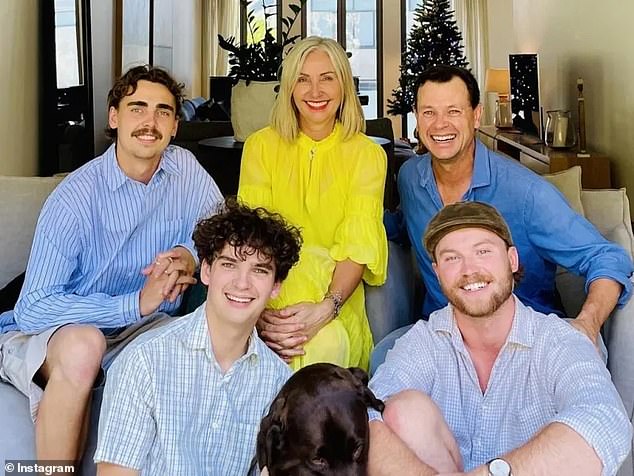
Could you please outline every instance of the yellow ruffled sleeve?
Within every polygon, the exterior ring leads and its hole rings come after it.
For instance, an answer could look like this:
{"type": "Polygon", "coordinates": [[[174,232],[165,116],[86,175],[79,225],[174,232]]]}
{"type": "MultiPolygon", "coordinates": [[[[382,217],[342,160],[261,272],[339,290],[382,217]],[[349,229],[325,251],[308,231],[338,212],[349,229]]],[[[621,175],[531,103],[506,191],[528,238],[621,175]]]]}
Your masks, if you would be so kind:
{"type": "Polygon", "coordinates": [[[267,145],[266,138],[274,132],[267,127],[249,136],[245,142],[242,155],[239,181],[238,196],[243,202],[252,207],[259,207],[272,208],[272,193],[271,162],[274,158],[272,152],[267,145]]]}
{"type": "Polygon", "coordinates": [[[359,146],[355,148],[355,164],[351,176],[339,178],[347,181],[348,193],[344,213],[344,218],[335,231],[334,244],[329,252],[335,261],[349,260],[367,265],[362,278],[368,285],[380,285],[385,282],[387,270],[387,239],[382,219],[383,215],[383,201],[386,176],[387,158],[382,148],[363,137],[359,146]]]}

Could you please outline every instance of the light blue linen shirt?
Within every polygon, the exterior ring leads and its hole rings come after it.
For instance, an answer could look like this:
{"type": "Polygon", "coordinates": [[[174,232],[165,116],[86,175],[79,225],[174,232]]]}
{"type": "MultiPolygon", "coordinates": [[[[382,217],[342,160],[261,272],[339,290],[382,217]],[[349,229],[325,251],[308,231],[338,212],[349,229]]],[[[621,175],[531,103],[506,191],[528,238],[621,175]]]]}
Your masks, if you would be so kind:
{"type": "MultiPolygon", "coordinates": [[[[377,398],[385,399],[403,390],[416,389],[430,396],[439,407],[460,448],[465,470],[471,470],[526,443],[545,426],[554,422],[566,424],[582,436],[595,450],[603,464],[603,475],[613,475],[631,450],[632,428],[619,395],[611,381],[609,373],[589,339],[557,316],[538,313],[515,299],[515,315],[510,333],[493,366],[486,392],[481,391],[473,362],[455,322],[451,305],[431,314],[429,322],[420,321],[396,343],[369,383],[377,398]]],[[[370,417],[376,419],[379,415],[371,412],[370,417]]]]}
{"type": "MultiPolygon", "coordinates": [[[[514,291],[522,302],[540,312],[563,314],[555,288],[556,265],[559,265],[586,279],[586,287],[597,278],[609,278],[624,285],[618,305],[626,303],[632,292],[630,277],[634,268],[630,257],[620,246],[605,239],[592,224],[573,210],[561,193],[544,179],[519,163],[486,148],[480,141],[476,140],[472,181],[462,200],[486,202],[496,207],[508,224],[524,270],[524,276],[514,291]]],[[[447,300],[442,291],[432,267],[431,260],[422,243],[423,234],[430,220],[443,206],[432,168],[430,154],[413,157],[404,163],[398,175],[398,186],[403,216],[386,215],[385,222],[389,239],[397,239],[404,225],[415,252],[418,265],[427,291],[423,307],[424,316],[447,305],[447,300]]]]}
{"type": "Polygon", "coordinates": [[[254,464],[257,434],[260,422],[276,394],[291,374],[289,367],[261,341],[254,329],[246,352],[224,375],[214,356],[209,335],[204,304],[192,313],[142,335],[126,347],[109,370],[100,417],[98,444],[94,458],[96,463],[107,462],[142,471],[142,475],[211,475],[216,476],[245,475],[254,464]]]}
{"type": "MultiPolygon", "coordinates": [[[[87,163],[64,179],[48,198],[38,220],[23,287],[15,309],[0,316],[0,331],[19,330],[28,333],[37,333],[49,328],[69,323],[89,324],[102,328],[117,328],[126,326],[140,319],[139,294],[145,279],[140,270],[150,264],[157,254],[178,245],[185,246],[196,257],[191,236],[196,222],[214,212],[223,197],[213,180],[189,151],[176,146],[170,146],[164,151],[159,167],[147,185],[127,177],[117,164],[114,144],[102,155],[87,163]]],[[[180,297],[175,303],[164,302],[157,311],[172,313],[180,306],[180,297]]]]}

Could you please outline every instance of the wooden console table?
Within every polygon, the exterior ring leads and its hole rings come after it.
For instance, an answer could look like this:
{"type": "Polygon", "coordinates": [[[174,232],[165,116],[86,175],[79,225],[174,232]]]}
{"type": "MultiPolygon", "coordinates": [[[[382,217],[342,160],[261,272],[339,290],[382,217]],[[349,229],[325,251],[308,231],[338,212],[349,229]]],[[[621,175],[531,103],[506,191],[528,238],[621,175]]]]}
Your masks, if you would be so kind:
{"type": "Polygon", "coordinates": [[[607,156],[592,152],[590,157],[584,158],[577,157],[575,149],[555,149],[548,147],[537,137],[525,134],[506,132],[493,126],[481,126],[477,132],[478,138],[490,148],[519,161],[524,165],[539,174],[552,173],[567,169],[578,164],[582,169],[582,187],[589,189],[611,188],[610,162],[607,156]]]}

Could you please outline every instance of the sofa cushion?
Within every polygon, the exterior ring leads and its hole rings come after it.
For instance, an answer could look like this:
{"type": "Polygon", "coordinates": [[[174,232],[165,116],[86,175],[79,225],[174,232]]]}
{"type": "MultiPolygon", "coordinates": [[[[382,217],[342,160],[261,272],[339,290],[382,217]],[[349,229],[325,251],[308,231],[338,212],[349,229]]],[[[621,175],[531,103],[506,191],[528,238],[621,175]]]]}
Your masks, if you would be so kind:
{"type": "Polygon", "coordinates": [[[0,420],[3,424],[0,428],[0,461],[7,459],[25,459],[30,460],[35,458],[35,440],[34,427],[31,418],[28,399],[9,384],[0,381],[0,420]]]}
{"type": "Polygon", "coordinates": [[[606,239],[617,243],[627,250],[630,256],[634,256],[634,244],[632,236],[632,228],[629,203],[625,188],[617,189],[583,190],[581,194],[581,198],[586,215],[589,221],[593,223],[606,239]]]}
{"type": "MultiPolygon", "coordinates": [[[[600,233],[607,239],[622,245],[631,257],[634,253],[634,245],[630,217],[629,202],[625,190],[602,189],[600,190],[583,190],[580,195],[583,206],[587,219],[596,226],[600,233]]],[[[585,300],[585,279],[559,269],[556,278],[556,284],[567,316],[576,316],[580,310],[585,300]]]]}
{"type": "Polygon", "coordinates": [[[578,213],[585,217],[583,205],[581,199],[581,166],[574,166],[564,171],[551,174],[544,174],[543,177],[558,189],[564,196],[572,208],[578,213]]]}
{"type": "MultiPolygon", "coordinates": [[[[0,461],[11,459],[31,460],[35,459],[35,434],[34,425],[31,418],[28,399],[9,384],[0,381],[0,423],[0,461]]],[[[78,473],[87,476],[94,476],[97,468],[93,462],[93,458],[96,447],[98,434],[98,422],[103,392],[103,386],[94,389],[90,415],[90,428],[85,446],[85,452],[78,473]]]]}
{"type": "Polygon", "coordinates": [[[61,177],[16,177],[0,176],[0,225],[0,249],[3,257],[0,269],[0,289],[4,287],[17,276],[25,271],[35,227],[42,205],[49,194],[62,179],[61,177]]]}

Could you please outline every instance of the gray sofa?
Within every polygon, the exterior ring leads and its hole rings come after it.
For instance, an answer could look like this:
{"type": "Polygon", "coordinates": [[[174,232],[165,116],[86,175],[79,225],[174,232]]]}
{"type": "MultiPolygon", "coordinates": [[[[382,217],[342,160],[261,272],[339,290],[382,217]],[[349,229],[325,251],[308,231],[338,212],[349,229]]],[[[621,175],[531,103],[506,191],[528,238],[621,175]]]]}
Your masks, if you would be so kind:
{"type": "MultiPolygon", "coordinates": [[[[0,177],[0,289],[25,270],[35,225],[43,201],[61,179],[57,178],[21,177],[0,177]]],[[[381,287],[366,287],[366,307],[375,342],[379,341],[394,328],[385,326],[388,321],[401,327],[415,321],[420,304],[417,293],[421,288],[410,251],[389,242],[388,281],[381,287]],[[395,294],[402,299],[394,299],[395,294]]],[[[557,184],[572,203],[577,201],[588,219],[608,238],[622,245],[630,254],[634,254],[634,238],[631,225],[628,200],[624,189],[581,191],[579,171],[574,170],[573,187],[557,184]]],[[[634,299],[629,304],[614,313],[604,330],[609,353],[609,367],[631,420],[634,413],[634,353],[631,349],[634,342],[634,299]]],[[[34,459],[35,455],[33,426],[31,422],[26,398],[8,384],[0,383],[0,461],[7,459],[34,459]]],[[[583,281],[561,269],[557,285],[569,315],[575,315],[583,300],[583,281]]],[[[90,475],[95,473],[92,457],[96,442],[97,417],[101,401],[101,389],[96,389],[93,398],[90,432],[80,474],[90,475]]],[[[619,476],[634,476],[634,466],[630,456],[619,471],[619,476]]]]}
{"type": "MultiPolygon", "coordinates": [[[[4,288],[17,276],[24,272],[27,262],[36,222],[45,199],[60,181],[62,177],[14,177],[0,176],[0,289],[4,288]]],[[[10,385],[0,382],[0,458],[0,462],[9,459],[35,459],[34,431],[29,412],[28,400],[10,385]]],[[[93,400],[93,423],[82,470],[79,474],[86,475],[95,474],[95,468],[91,461],[96,441],[96,420],[102,392],[98,389],[93,400]]]]}

